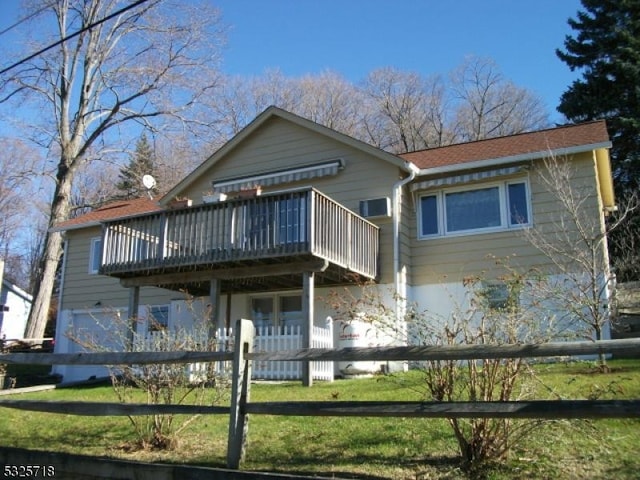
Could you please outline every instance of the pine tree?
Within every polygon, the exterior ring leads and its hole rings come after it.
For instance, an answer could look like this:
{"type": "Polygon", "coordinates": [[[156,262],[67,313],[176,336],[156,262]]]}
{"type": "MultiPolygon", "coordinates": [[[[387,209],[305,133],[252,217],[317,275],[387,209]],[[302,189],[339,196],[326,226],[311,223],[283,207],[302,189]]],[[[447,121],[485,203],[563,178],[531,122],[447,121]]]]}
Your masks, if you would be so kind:
{"type": "Polygon", "coordinates": [[[611,154],[619,195],[638,190],[640,183],[640,0],[581,0],[584,11],[577,12],[577,18],[567,20],[570,27],[577,32],[576,36],[566,36],[564,43],[565,51],[557,50],[556,55],[574,71],[582,71],[582,78],[575,81],[562,95],[558,111],[563,114],[571,121],[577,122],[605,118],[607,122],[613,145],[611,154]]]}
{"type": "Polygon", "coordinates": [[[622,212],[616,216],[622,217],[621,226],[609,235],[609,244],[612,263],[619,282],[640,280],[639,255],[631,245],[640,244],[640,210],[632,210],[640,185],[640,0],[580,0],[585,11],[578,11],[576,19],[569,19],[568,24],[578,35],[566,37],[564,43],[565,51],[556,50],[558,57],[569,66],[572,71],[581,71],[582,78],[575,81],[562,95],[558,109],[571,121],[577,122],[605,118],[612,141],[611,157],[618,199],[618,203],[623,205],[622,212]]]}
{"type": "MultiPolygon", "coordinates": [[[[131,157],[129,164],[121,169],[119,175],[119,180],[115,187],[121,192],[119,198],[137,198],[147,194],[147,189],[143,186],[142,179],[144,175],[155,175],[155,155],[144,132],[137,142],[135,151],[131,157]]],[[[157,194],[157,186],[150,191],[152,195],[157,194]]]]}

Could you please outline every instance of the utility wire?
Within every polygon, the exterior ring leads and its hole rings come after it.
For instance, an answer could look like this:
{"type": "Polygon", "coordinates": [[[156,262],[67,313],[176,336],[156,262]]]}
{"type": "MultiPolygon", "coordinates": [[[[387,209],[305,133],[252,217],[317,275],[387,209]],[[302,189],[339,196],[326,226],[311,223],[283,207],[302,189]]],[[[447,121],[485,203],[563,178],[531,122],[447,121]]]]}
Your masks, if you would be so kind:
{"type": "Polygon", "coordinates": [[[113,18],[148,1],[149,0],[139,0],[134,3],[115,12],[102,19],[95,22],[68,36],[65,37],[46,47],[27,57],[22,59],[6,68],[0,70],[0,75],[1,75],[14,68],[20,65],[65,42],[113,18]]]}

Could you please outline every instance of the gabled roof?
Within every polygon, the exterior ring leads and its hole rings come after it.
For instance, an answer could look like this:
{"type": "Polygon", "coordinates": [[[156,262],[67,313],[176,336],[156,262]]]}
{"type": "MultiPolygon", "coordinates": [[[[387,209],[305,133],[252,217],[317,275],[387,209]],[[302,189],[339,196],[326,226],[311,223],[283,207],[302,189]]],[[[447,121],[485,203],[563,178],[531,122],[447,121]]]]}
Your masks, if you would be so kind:
{"type": "Polygon", "coordinates": [[[316,133],[320,134],[364,152],[369,155],[386,161],[401,168],[406,169],[406,162],[397,156],[384,151],[366,143],[327,127],[274,106],[270,106],[259,115],[236,135],[188,175],[163,197],[160,199],[160,203],[164,204],[179,195],[211,167],[240,144],[248,137],[273,118],[279,118],[316,133]]]}
{"type": "Polygon", "coordinates": [[[611,146],[605,121],[601,120],[575,125],[569,125],[537,131],[423,150],[399,155],[400,157],[413,163],[421,169],[421,174],[437,173],[520,161],[547,156],[551,153],[558,155],[577,153],[611,146]]]}
{"type": "Polygon", "coordinates": [[[8,291],[6,292],[11,292],[29,302],[33,301],[32,295],[30,294],[11,282],[5,279],[2,279],[2,289],[8,291]]]}
{"type": "Polygon", "coordinates": [[[155,212],[164,210],[155,200],[144,197],[135,199],[118,201],[110,203],[90,212],[58,224],[51,231],[64,231],[87,227],[100,225],[100,222],[117,218],[120,218],[155,212]]]}

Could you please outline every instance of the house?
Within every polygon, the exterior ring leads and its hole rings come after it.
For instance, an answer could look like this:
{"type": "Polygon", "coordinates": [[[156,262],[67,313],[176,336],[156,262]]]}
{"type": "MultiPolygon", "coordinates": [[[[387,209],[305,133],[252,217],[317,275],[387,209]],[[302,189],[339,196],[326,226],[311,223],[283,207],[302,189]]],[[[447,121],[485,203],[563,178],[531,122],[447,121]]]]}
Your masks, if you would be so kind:
{"type": "Polygon", "coordinates": [[[6,279],[2,278],[1,282],[0,297],[0,338],[7,340],[23,340],[27,322],[32,300],[32,296],[6,279]]]}
{"type": "MultiPolygon", "coordinates": [[[[98,342],[115,317],[128,318],[135,311],[139,331],[186,324],[187,293],[202,300],[198,309],[211,328],[228,326],[236,318],[252,318],[259,327],[301,326],[304,347],[313,344],[312,326],[321,326],[333,312],[321,299],[335,287],[373,280],[383,289],[399,293],[389,306],[401,312],[407,299],[419,302],[423,307],[448,312],[445,292],[460,288],[464,277],[493,267],[486,254],[517,254],[521,263],[544,267],[545,259],[518,233],[559,207],[543,192],[530,167],[550,155],[566,155],[593,192],[592,206],[594,218],[602,218],[605,210],[615,208],[608,154],[611,145],[604,122],[599,121],[397,155],[392,154],[275,107],[270,107],[166,194],[157,200],[143,198],[111,204],[56,226],[66,237],[56,343],[56,352],[73,352],[83,348],[70,339],[88,331],[98,342]],[[190,198],[191,206],[172,206],[175,198],[190,198]]],[[[92,367],[57,367],[67,382],[101,373],[92,367]]]]}

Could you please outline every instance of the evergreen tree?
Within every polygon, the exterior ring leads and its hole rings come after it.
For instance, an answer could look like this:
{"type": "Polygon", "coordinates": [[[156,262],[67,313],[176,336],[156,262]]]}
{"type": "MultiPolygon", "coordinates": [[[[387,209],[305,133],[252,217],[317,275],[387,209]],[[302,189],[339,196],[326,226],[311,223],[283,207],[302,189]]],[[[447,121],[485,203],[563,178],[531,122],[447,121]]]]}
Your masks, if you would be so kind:
{"type": "Polygon", "coordinates": [[[555,54],[574,71],[582,71],[582,78],[575,81],[562,95],[558,111],[563,114],[571,121],[577,122],[606,118],[613,145],[611,155],[619,194],[637,191],[640,181],[640,0],[580,0],[585,11],[578,11],[576,19],[569,19],[568,24],[577,32],[576,36],[566,36],[564,43],[565,51],[558,49],[555,54]]]}
{"type": "MultiPolygon", "coordinates": [[[[566,36],[564,43],[565,51],[558,49],[555,54],[574,71],[581,71],[582,78],[575,81],[562,95],[558,111],[574,122],[602,119],[606,119],[612,142],[611,157],[619,205],[634,205],[640,186],[640,0],[581,0],[584,11],[577,12],[577,18],[567,20],[570,27],[577,32],[576,36],[566,36]]],[[[623,207],[618,215],[621,219],[621,225],[611,233],[609,243],[612,262],[619,281],[640,280],[640,255],[634,246],[640,244],[640,211],[623,207]]]]}
{"type": "MultiPolygon", "coordinates": [[[[155,155],[144,132],[137,142],[135,151],[131,157],[129,164],[121,169],[119,175],[119,180],[116,186],[117,190],[121,192],[119,198],[137,198],[147,194],[147,190],[142,183],[142,179],[144,175],[155,175],[155,155]]],[[[157,187],[154,187],[151,191],[152,195],[158,194],[157,187]]]]}

